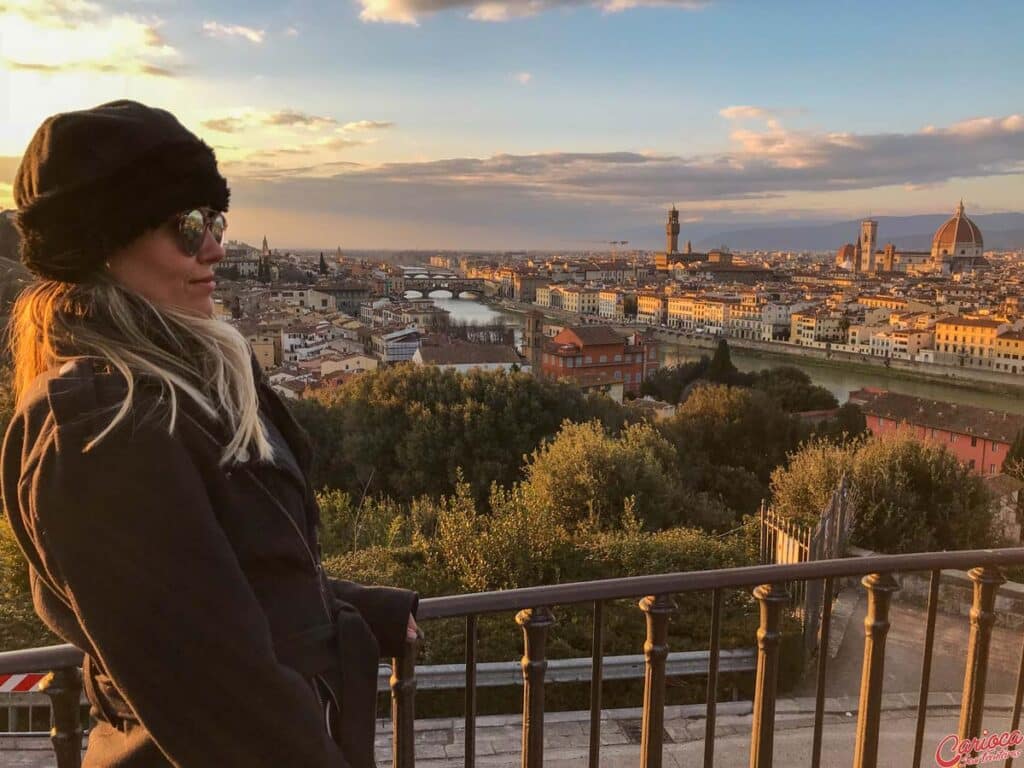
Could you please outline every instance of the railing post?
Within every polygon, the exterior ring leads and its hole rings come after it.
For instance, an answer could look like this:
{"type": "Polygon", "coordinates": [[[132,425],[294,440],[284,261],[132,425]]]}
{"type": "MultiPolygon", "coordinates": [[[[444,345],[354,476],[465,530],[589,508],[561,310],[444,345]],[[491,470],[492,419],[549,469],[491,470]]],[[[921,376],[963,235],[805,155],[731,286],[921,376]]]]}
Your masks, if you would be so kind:
{"type": "Polygon", "coordinates": [[[997,589],[1005,580],[1000,568],[993,566],[973,568],[968,574],[974,582],[973,603],[970,615],[971,625],[958,731],[960,739],[969,739],[981,735],[989,652],[993,626],[996,618],[994,608],[997,589]]]}
{"type": "Polygon", "coordinates": [[[755,588],[753,594],[760,604],[760,623],[757,633],[758,653],[752,721],[750,768],[772,768],[777,678],[781,635],[780,629],[782,608],[789,603],[789,596],[783,584],[764,584],[755,588]]]}
{"type": "Polygon", "coordinates": [[[874,573],[863,577],[862,582],[868,593],[867,614],[865,618],[865,641],[853,768],[875,768],[877,764],[879,730],[884,672],[885,642],[890,625],[889,610],[892,594],[900,588],[891,573],[874,573]]]}
{"type": "Polygon", "coordinates": [[[417,639],[406,639],[404,652],[401,658],[393,658],[390,682],[392,705],[392,768],[415,768],[415,730],[414,725],[415,715],[414,704],[416,688],[415,665],[422,633],[418,631],[417,639]]]}
{"type": "Polygon", "coordinates": [[[546,655],[547,632],[554,623],[554,616],[547,607],[521,610],[516,616],[516,623],[522,627],[524,636],[524,654],[521,661],[524,683],[522,733],[522,768],[543,768],[544,679],[547,666],[546,655]]]}
{"type": "Polygon", "coordinates": [[[52,671],[40,682],[39,689],[49,697],[51,702],[51,737],[58,768],[79,768],[81,764],[82,742],[82,732],[79,706],[82,690],[82,674],[79,668],[67,667],[52,671]]]}
{"type": "Polygon", "coordinates": [[[669,615],[673,607],[668,595],[646,596],[639,602],[639,606],[646,616],[646,639],[644,645],[645,667],[645,679],[641,743],[641,767],[646,768],[661,768],[663,753],[665,689],[665,670],[668,653],[667,635],[669,615]]]}

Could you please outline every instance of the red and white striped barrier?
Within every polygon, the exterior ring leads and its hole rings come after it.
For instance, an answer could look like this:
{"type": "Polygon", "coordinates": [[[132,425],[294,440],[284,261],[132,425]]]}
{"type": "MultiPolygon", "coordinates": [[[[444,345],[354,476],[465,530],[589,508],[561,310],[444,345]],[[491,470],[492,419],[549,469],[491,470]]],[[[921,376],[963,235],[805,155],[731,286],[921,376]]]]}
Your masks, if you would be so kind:
{"type": "Polygon", "coordinates": [[[46,673],[23,673],[19,674],[0,674],[0,693],[23,693],[37,691],[40,682],[46,677],[46,673]]]}

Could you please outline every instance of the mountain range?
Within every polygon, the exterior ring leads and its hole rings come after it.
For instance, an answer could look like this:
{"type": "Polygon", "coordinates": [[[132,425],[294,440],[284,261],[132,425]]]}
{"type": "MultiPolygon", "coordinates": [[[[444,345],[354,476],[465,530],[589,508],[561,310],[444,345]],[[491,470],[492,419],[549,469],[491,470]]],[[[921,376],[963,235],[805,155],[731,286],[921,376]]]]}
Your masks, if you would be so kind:
{"type": "MultiPolygon", "coordinates": [[[[684,225],[680,238],[681,244],[690,238],[697,252],[724,245],[735,251],[760,250],[825,251],[838,249],[842,244],[855,242],[859,233],[860,219],[825,223],[789,223],[741,227],[720,225],[716,232],[710,223],[699,225],[684,225]]],[[[949,214],[926,214],[909,216],[873,216],[878,222],[878,247],[890,242],[904,250],[930,250],[935,231],[949,218],[949,214]]],[[[992,214],[969,215],[981,230],[986,249],[1011,249],[1024,248],[1024,213],[998,213],[992,214]]]]}

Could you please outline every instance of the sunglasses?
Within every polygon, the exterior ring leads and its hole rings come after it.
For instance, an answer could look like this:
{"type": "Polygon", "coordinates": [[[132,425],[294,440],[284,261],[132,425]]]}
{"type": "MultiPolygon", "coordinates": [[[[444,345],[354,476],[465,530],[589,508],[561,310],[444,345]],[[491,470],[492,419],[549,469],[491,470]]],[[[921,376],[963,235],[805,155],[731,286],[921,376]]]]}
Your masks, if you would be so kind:
{"type": "Polygon", "coordinates": [[[204,240],[206,232],[210,232],[217,243],[222,245],[227,224],[224,214],[214,209],[202,207],[181,213],[174,217],[172,222],[182,248],[189,256],[194,257],[198,254],[204,240]]]}

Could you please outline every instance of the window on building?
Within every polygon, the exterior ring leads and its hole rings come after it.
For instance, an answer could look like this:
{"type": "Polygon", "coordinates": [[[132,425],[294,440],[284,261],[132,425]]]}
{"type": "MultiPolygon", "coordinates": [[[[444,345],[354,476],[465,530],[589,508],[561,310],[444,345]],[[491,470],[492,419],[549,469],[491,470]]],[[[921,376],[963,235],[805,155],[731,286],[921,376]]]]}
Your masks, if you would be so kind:
{"type": "Polygon", "coordinates": [[[599,359],[599,363],[603,363],[601,364],[607,363],[607,355],[600,355],[599,359]]]}
{"type": "Polygon", "coordinates": [[[972,435],[971,440],[971,447],[977,447],[977,437],[972,435]]]}
{"type": "Polygon", "coordinates": [[[618,363],[623,361],[622,360],[622,355],[617,353],[614,357],[614,362],[618,363]]]}
{"type": "Polygon", "coordinates": [[[955,443],[956,441],[956,437],[958,437],[954,434],[951,434],[950,437],[950,443],[955,443]]]}
{"type": "Polygon", "coordinates": [[[618,380],[622,378],[622,371],[618,369],[617,368],[614,372],[614,378],[618,380]]]}
{"type": "Polygon", "coordinates": [[[969,469],[974,470],[976,467],[976,463],[974,459],[970,459],[972,460],[969,460],[969,469]]]}
{"type": "Polygon", "coordinates": [[[573,358],[568,358],[567,361],[567,367],[570,368],[574,368],[573,364],[574,362],[573,358]]]}
{"type": "Polygon", "coordinates": [[[989,474],[995,474],[996,472],[996,465],[994,464],[990,464],[990,467],[989,474]]]}

